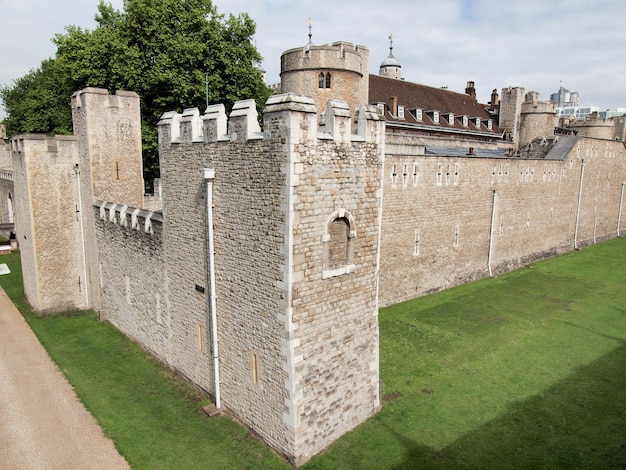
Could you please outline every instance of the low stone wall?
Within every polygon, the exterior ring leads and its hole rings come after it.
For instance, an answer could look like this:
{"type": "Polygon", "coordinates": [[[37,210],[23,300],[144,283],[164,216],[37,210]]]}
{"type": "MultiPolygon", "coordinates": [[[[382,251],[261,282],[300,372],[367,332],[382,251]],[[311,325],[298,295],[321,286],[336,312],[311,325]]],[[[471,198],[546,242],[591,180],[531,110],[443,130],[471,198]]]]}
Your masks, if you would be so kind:
{"type": "Polygon", "coordinates": [[[94,206],[97,242],[99,257],[99,266],[91,268],[98,270],[99,286],[102,302],[100,314],[127,335],[139,342],[157,357],[169,364],[168,348],[169,324],[166,306],[166,293],[165,270],[163,258],[163,219],[160,213],[100,201],[96,201],[94,206]]]}
{"type": "Polygon", "coordinates": [[[455,157],[408,155],[387,155],[385,164],[381,258],[380,303],[386,305],[413,298],[494,274],[511,270],[531,262],[616,236],[622,183],[626,178],[626,151],[622,142],[583,138],[578,137],[568,153],[553,159],[550,154],[542,159],[455,157]]]}

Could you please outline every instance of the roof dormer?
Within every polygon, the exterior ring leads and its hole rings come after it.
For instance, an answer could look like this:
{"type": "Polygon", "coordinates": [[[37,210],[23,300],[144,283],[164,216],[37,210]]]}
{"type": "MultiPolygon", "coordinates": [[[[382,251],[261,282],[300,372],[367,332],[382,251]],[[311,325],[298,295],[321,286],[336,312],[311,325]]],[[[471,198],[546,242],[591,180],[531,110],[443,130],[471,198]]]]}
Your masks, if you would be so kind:
{"type": "Polygon", "coordinates": [[[438,124],[440,123],[440,112],[436,110],[430,110],[426,112],[427,116],[431,119],[433,123],[438,124]]]}

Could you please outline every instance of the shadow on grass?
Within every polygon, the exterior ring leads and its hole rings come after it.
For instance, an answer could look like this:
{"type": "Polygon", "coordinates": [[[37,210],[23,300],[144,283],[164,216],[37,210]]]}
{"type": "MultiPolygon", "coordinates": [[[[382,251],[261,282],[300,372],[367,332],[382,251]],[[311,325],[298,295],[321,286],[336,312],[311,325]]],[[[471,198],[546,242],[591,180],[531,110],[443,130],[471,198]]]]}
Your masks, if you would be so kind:
{"type": "Polygon", "coordinates": [[[561,469],[582,468],[626,469],[626,340],[611,338],[619,343],[618,347],[594,362],[577,370],[565,379],[530,399],[510,405],[500,417],[466,435],[445,448],[437,450],[417,444],[384,424],[385,432],[392,436],[405,450],[405,458],[401,464],[386,468],[383,462],[378,468],[410,469],[419,468],[507,468],[516,469],[557,468],[561,469]]]}

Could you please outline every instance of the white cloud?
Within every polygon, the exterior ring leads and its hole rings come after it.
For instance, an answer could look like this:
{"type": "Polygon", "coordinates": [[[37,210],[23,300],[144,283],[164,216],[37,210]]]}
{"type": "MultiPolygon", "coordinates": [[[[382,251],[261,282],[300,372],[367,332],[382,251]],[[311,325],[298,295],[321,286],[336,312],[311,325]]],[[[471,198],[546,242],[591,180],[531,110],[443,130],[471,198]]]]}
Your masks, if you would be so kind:
{"type": "MultiPolygon", "coordinates": [[[[319,0],[315,2],[299,0],[214,0],[217,10],[222,14],[248,12],[257,24],[256,45],[265,59],[263,64],[270,82],[279,82],[280,55],[285,50],[305,44],[307,40],[307,18],[313,18],[313,43],[323,44],[341,40],[363,45],[370,49],[370,72],[377,73],[379,64],[388,54],[388,34],[394,34],[394,55],[401,61],[404,79],[434,86],[446,86],[455,91],[463,91],[468,80],[475,80],[480,101],[488,101],[493,88],[519,86],[539,92],[544,100],[557,90],[562,80],[564,86],[580,93],[582,100],[602,108],[626,106],[626,62],[622,59],[626,48],[623,20],[626,15],[626,3],[621,0],[449,0],[376,0],[319,0]]],[[[54,46],[49,42],[55,33],[63,33],[65,26],[71,24],[92,28],[97,1],[73,0],[0,0],[0,63],[0,84],[8,84],[38,65],[42,59],[54,55],[54,46]]],[[[114,7],[121,8],[123,0],[112,0],[114,7]]]]}

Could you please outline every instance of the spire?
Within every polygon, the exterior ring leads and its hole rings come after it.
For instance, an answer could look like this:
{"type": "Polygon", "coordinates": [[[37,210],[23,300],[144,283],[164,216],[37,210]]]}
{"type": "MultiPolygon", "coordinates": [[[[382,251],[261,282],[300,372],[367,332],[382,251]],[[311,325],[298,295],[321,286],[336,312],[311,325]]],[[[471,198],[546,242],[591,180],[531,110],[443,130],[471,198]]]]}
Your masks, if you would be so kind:
{"type": "Polygon", "coordinates": [[[379,75],[397,79],[401,79],[401,65],[399,61],[394,57],[393,52],[393,36],[391,33],[388,38],[389,40],[389,54],[387,58],[381,63],[380,68],[379,75]]]}
{"type": "Polygon", "coordinates": [[[309,38],[308,42],[305,46],[304,50],[307,57],[309,56],[310,48],[312,45],[313,47],[312,38],[312,23],[311,18],[310,16],[307,20],[308,28],[308,38],[309,38]]]}
{"type": "Polygon", "coordinates": [[[307,20],[308,28],[308,36],[309,40],[307,45],[311,46],[312,44],[313,46],[312,39],[312,21],[310,16],[307,20]]]}

